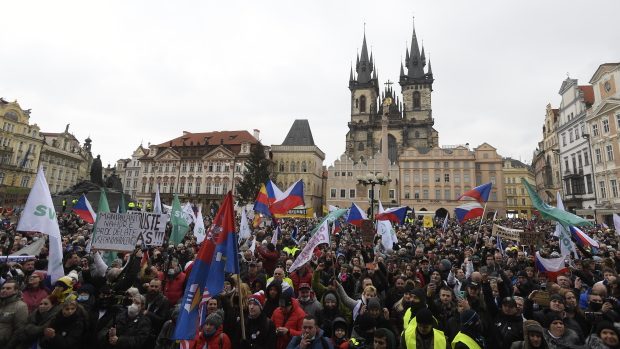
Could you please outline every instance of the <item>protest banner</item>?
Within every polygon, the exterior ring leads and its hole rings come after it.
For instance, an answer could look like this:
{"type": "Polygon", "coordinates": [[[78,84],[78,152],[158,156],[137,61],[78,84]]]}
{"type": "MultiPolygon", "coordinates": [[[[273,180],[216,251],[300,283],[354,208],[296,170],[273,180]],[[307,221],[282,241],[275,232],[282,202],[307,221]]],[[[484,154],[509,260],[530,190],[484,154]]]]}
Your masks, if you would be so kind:
{"type": "Polygon", "coordinates": [[[361,225],[361,231],[362,243],[366,245],[371,245],[371,247],[374,243],[375,229],[372,221],[368,219],[364,220],[362,220],[361,225]]]}
{"type": "Polygon", "coordinates": [[[136,243],[140,245],[144,243],[147,247],[156,246],[162,246],[164,242],[166,224],[169,219],[169,215],[165,214],[149,212],[137,212],[131,213],[140,216],[139,232],[136,243]]]}
{"type": "Polygon", "coordinates": [[[423,217],[423,227],[428,228],[433,228],[434,226],[433,217],[427,215],[423,217]]]}
{"type": "Polygon", "coordinates": [[[541,232],[531,231],[522,231],[524,232],[520,232],[520,244],[528,246],[529,245],[537,245],[542,243],[543,241],[543,235],[541,232]]]}
{"type": "Polygon", "coordinates": [[[520,233],[522,233],[525,231],[518,229],[514,229],[501,226],[497,224],[493,224],[492,232],[492,236],[499,236],[500,238],[519,242],[520,240],[521,242],[521,237],[520,233]]]}
{"type": "Polygon", "coordinates": [[[141,215],[137,214],[128,214],[105,212],[100,212],[98,215],[95,231],[93,234],[92,248],[99,250],[126,251],[134,251],[137,239],[140,232],[140,223],[141,215]]]}

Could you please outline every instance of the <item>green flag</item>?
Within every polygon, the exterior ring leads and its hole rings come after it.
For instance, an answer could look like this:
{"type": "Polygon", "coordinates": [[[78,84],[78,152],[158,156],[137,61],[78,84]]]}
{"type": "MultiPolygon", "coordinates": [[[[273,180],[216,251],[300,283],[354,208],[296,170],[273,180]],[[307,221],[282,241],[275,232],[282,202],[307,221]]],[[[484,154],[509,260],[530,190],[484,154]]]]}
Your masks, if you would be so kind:
{"type": "Polygon", "coordinates": [[[185,220],[183,211],[179,200],[177,194],[175,194],[172,205],[171,217],[172,231],[169,240],[169,244],[172,244],[176,245],[182,241],[189,227],[189,223],[185,220]]]}
{"type": "Polygon", "coordinates": [[[578,216],[571,213],[546,204],[538,195],[532,186],[523,178],[521,178],[521,182],[526,188],[534,207],[539,211],[543,218],[556,221],[566,227],[570,225],[576,226],[581,225],[591,225],[592,223],[578,216]]]}
{"type": "MultiPolygon", "coordinates": [[[[102,186],[101,191],[99,201],[97,209],[98,209],[97,214],[104,213],[109,213],[110,211],[105,189],[102,186]]],[[[103,259],[108,266],[110,266],[116,257],[116,253],[113,251],[107,251],[102,255],[103,259]]],[[[96,232],[96,221],[94,226],[93,231],[96,232]]],[[[94,232],[93,235],[94,237],[94,232]]]]}
{"type": "Polygon", "coordinates": [[[313,236],[319,229],[323,224],[327,220],[328,224],[332,223],[337,219],[347,212],[347,209],[339,209],[329,213],[315,228],[311,231],[310,236],[313,236]]]}
{"type": "Polygon", "coordinates": [[[118,208],[118,212],[121,213],[126,213],[126,205],[124,197],[124,193],[121,193],[120,200],[118,208]]]}

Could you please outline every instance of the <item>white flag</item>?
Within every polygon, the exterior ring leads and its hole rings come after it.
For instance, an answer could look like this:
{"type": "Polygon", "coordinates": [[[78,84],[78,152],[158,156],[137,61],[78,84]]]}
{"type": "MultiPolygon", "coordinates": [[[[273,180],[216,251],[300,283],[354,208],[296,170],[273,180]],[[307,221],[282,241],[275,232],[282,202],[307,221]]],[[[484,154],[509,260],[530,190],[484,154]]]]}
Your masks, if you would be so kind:
{"type": "Polygon", "coordinates": [[[193,233],[194,235],[197,239],[197,243],[200,244],[204,239],[206,235],[205,230],[204,222],[201,211],[201,208],[199,208],[197,216],[195,222],[193,233]]]}
{"type": "MultiPolygon", "coordinates": [[[[384,212],[384,209],[381,201],[379,199],[378,204],[378,212],[379,214],[384,212]]],[[[372,217],[371,219],[373,219],[372,217]]]]}
{"type": "Polygon", "coordinates": [[[155,201],[153,207],[153,212],[156,213],[163,213],[162,210],[160,195],[159,184],[156,186],[155,201]]]}
{"type": "Polygon", "coordinates": [[[53,203],[49,189],[42,167],[40,167],[29,195],[17,227],[17,231],[34,231],[49,235],[49,258],[47,271],[51,278],[51,283],[54,284],[60,277],[64,276],[64,271],[62,261],[62,249],[60,232],[53,203]]]}
{"type": "Polygon", "coordinates": [[[195,221],[196,219],[192,206],[188,201],[185,205],[183,205],[182,209],[184,213],[184,219],[187,221],[188,225],[195,221]]]}
{"type": "Polygon", "coordinates": [[[381,241],[383,246],[387,252],[392,251],[394,242],[396,242],[391,223],[389,220],[381,220],[377,222],[377,234],[381,236],[381,241]]]}
{"type": "Polygon", "coordinates": [[[313,235],[304,248],[287,271],[290,273],[296,270],[305,264],[312,259],[314,249],[319,245],[325,243],[329,244],[329,229],[327,220],[324,220],[317,232],[313,235]]]}
{"type": "MultiPolygon", "coordinates": [[[[571,239],[570,235],[563,227],[559,222],[556,222],[556,226],[553,235],[554,236],[559,238],[560,250],[562,257],[570,255],[571,250],[577,259],[578,255],[574,244],[571,239]]],[[[564,206],[562,200],[559,190],[556,195],[557,205],[558,209],[564,210],[564,206]]]]}
{"type": "Polygon", "coordinates": [[[614,213],[613,216],[613,220],[614,226],[616,233],[616,234],[620,235],[620,216],[617,215],[619,214],[614,213]]]}
{"type": "Polygon", "coordinates": [[[275,230],[274,230],[271,242],[274,246],[277,245],[277,241],[281,230],[279,224],[275,230]]]}
{"type": "Polygon", "coordinates": [[[257,241],[256,237],[254,237],[251,245],[249,249],[252,253],[253,254],[255,253],[256,245],[256,239],[257,241]]]}
{"type": "Polygon", "coordinates": [[[249,225],[246,213],[245,208],[242,208],[240,226],[239,239],[239,243],[244,240],[248,239],[251,235],[251,231],[249,225]]]}

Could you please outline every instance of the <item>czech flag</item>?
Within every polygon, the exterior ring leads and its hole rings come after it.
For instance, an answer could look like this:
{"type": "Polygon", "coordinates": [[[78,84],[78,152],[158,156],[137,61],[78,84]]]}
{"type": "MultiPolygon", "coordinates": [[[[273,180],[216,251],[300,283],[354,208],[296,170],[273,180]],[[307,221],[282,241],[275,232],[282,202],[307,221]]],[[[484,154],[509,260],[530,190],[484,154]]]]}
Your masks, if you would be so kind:
{"type": "Polygon", "coordinates": [[[571,235],[574,239],[578,245],[585,249],[591,249],[592,247],[597,248],[599,248],[599,243],[591,238],[576,226],[569,226],[571,235]]]}
{"type": "Polygon", "coordinates": [[[492,188],[492,183],[491,182],[481,185],[463,193],[457,200],[460,200],[464,198],[470,198],[482,203],[483,202],[487,202],[492,188]]]}
{"type": "Polygon", "coordinates": [[[88,200],[84,194],[79,198],[79,199],[72,209],[80,218],[89,223],[93,225],[96,220],[96,216],[97,216],[88,200]]]}
{"type": "Polygon", "coordinates": [[[376,220],[388,220],[396,224],[403,224],[408,210],[409,210],[409,206],[402,206],[400,207],[389,208],[380,213],[375,216],[376,220]]]}
{"type": "MultiPolygon", "coordinates": [[[[277,190],[277,188],[270,179],[266,185],[262,183],[253,207],[254,211],[258,212],[270,217],[271,215],[269,208],[273,203],[276,199],[276,195],[274,190],[274,186],[277,190]]],[[[279,189],[276,191],[279,192],[279,189]]]]}
{"type": "Polygon", "coordinates": [[[460,224],[468,220],[479,217],[483,216],[483,207],[477,202],[469,202],[465,204],[455,208],[455,214],[460,224]]]}
{"type": "Polygon", "coordinates": [[[364,220],[368,219],[367,214],[358,206],[354,203],[352,203],[346,222],[350,224],[354,225],[358,227],[361,227],[361,222],[364,220]]]}
{"type": "Polygon", "coordinates": [[[276,193],[276,199],[273,203],[269,208],[272,214],[286,214],[289,210],[299,206],[305,206],[304,197],[304,184],[302,180],[299,180],[293,184],[284,192],[280,193],[276,193]]]}
{"type": "Polygon", "coordinates": [[[550,259],[542,258],[538,252],[536,252],[536,259],[535,263],[538,270],[542,272],[546,273],[548,279],[555,281],[557,276],[568,272],[569,269],[565,266],[564,258],[558,258],[550,259]]]}

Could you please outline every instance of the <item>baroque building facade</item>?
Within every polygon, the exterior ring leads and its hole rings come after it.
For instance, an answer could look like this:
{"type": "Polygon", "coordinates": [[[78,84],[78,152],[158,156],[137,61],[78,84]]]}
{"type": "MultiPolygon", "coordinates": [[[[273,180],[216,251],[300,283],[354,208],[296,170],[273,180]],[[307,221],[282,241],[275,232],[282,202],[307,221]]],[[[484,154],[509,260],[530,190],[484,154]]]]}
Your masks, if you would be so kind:
{"type": "MultiPolygon", "coordinates": [[[[218,131],[199,133],[194,133],[183,131],[183,135],[157,145],[150,145],[145,155],[139,158],[141,169],[135,196],[136,201],[146,207],[153,202],[156,188],[159,184],[161,199],[166,204],[170,204],[176,192],[179,196],[180,201],[188,201],[195,205],[202,205],[204,213],[208,208],[217,207],[229,189],[234,191],[238,182],[242,180],[246,162],[253,147],[259,146],[258,129],[253,135],[243,129],[239,131],[218,131]]],[[[266,146],[266,157],[269,158],[269,150],[266,146]]]]}
{"type": "Polygon", "coordinates": [[[284,141],[281,145],[272,145],[271,148],[272,159],[274,164],[274,171],[276,183],[281,190],[285,190],[299,179],[303,180],[304,184],[304,198],[305,204],[304,213],[299,215],[312,216],[315,212],[318,216],[322,211],[324,192],[323,186],[324,182],[323,173],[324,171],[323,162],[325,158],[325,154],[314,142],[310,126],[308,120],[303,119],[294,121],[284,141]]]}
{"type": "Polygon", "coordinates": [[[551,104],[547,104],[546,109],[545,118],[542,130],[543,137],[534,153],[532,163],[536,191],[544,201],[552,205],[557,205],[557,192],[561,190],[561,172],[560,168],[561,164],[560,159],[557,130],[558,126],[559,110],[552,108],[551,104]]]}
{"type": "Polygon", "coordinates": [[[15,206],[23,205],[29,191],[33,184],[38,169],[40,153],[43,143],[38,125],[30,123],[30,110],[24,110],[17,101],[9,102],[0,97],[0,152],[0,205],[15,206]]]}
{"type": "Polygon", "coordinates": [[[117,173],[123,185],[123,190],[131,199],[135,200],[139,187],[139,183],[141,183],[141,170],[140,159],[148,154],[148,146],[146,149],[142,144],[136,148],[132,154],[131,158],[123,159],[118,160],[116,165],[117,173]]]}
{"type": "Polygon", "coordinates": [[[90,168],[93,158],[91,152],[91,142],[90,137],[86,139],[83,148],[75,136],[69,132],[69,125],[67,125],[64,131],[59,133],[40,132],[43,139],[43,144],[40,156],[40,162],[43,167],[44,171],[50,190],[52,194],[58,193],[65,190],[82,181],[89,180],[90,168]]]}
{"type": "Polygon", "coordinates": [[[590,131],[588,140],[593,153],[592,161],[594,173],[594,181],[597,192],[597,202],[594,207],[597,220],[603,220],[609,224],[612,222],[612,214],[620,209],[620,195],[619,191],[620,171],[620,85],[620,63],[607,63],[599,66],[593,75],[589,82],[593,87],[594,103],[587,113],[586,122],[590,131]]]}
{"type": "Polygon", "coordinates": [[[506,216],[509,218],[532,218],[532,203],[524,185],[521,183],[521,178],[525,179],[531,184],[535,182],[534,174],[531,167],[518,160],[509,158],[505,158],[503,162],[503,166],[502,170],[504,179],[504,184],[506,203],[506,216]]]}
{"type": "Polygon", "coordinates": [[[579,85],[577,79],[566,78],[561,86],[559,92],[561,99],[559,110],[559,121],[557,130],[559,145],[560,164],[563,190],[563,201],[566,210],[576,213],[578,209],[587,208],[590,212],[581,212],[581,214],[592,216],[596,201],[596,190],[593,175],[591,149],[589,145],[589,135],[586,129],[586,112],[592,105],[594,101],[592,85],[579,85]]]}

